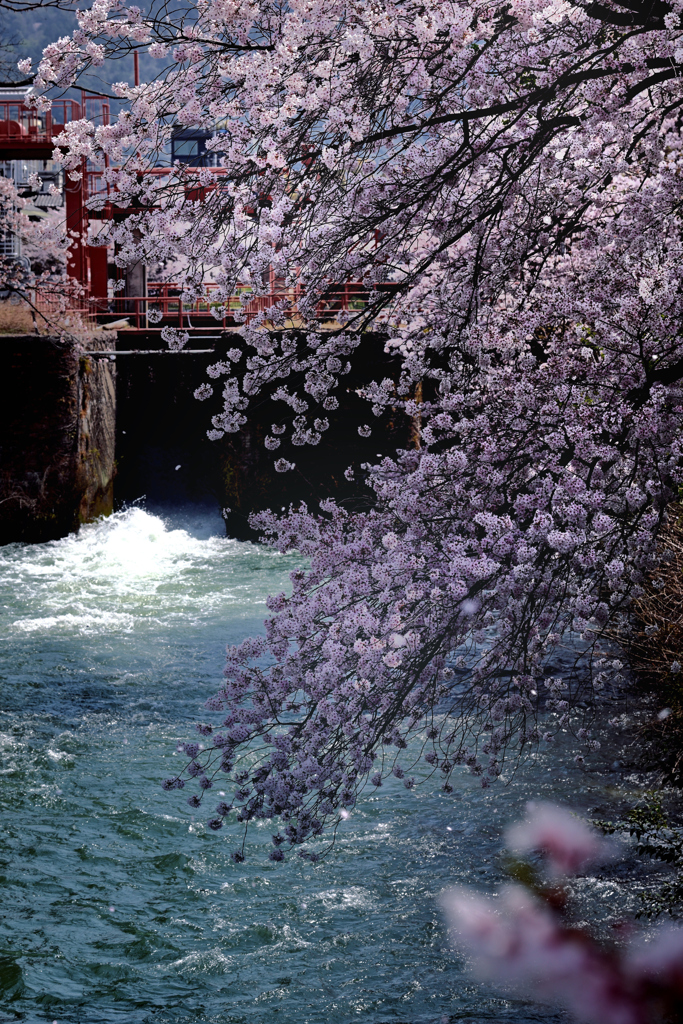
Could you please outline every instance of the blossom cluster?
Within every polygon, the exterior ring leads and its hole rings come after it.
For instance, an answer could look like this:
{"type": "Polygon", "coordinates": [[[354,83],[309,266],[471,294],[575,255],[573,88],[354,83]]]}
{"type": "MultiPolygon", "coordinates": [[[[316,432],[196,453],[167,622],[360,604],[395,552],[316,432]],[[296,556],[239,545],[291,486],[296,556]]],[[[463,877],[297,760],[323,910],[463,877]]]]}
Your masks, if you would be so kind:
{"type": "MultiPolygon", "coordinates": [[[[12,178],[0,176],[0,237],[5,243],[6,252],[12,248],[21,249],[22,259],[12,255],[0,255],[0,292],[4,299],[29,301],[35,288],[40,287],[44,293],[51,293],[55,299],[55,309],[59,306],[58,296],[63,289],[70,240],[67,236],[61,218],[47,218],[38,224],[31,222],[25,212],[28,201],[18,190],[12,178]],[[8,244],[13,235],[15,240],[13,245],[8,244]]],[[[30,182],[34,187],[38,182],[30,182]]]]}
{"type": "MultiPolygon", "coordinates": [[[[376,501],[371,510],[350,512],[328,500],[315,514],[302,507],[282,517],[262,512],[253,521],[283,551],[297,549],[310,560],[310,570],[292,575],[292,594],[272,597],[265,638],[246,642],[229,652],[226,683],[210,706],[228,714],[218,740],[224,769],[265,742],[258,770],[241,781],[233,802],[240,818],[284,817],[291,843],[300,843],[351,806],[370,772],[376,787],[391,773],[411,785],[417,756],[450,792],[454,770],[463,765],[487,785],[502,773],[505,759],[570,728],[594,750],[600,746],[572,713],[580,696],[594,703],[624,682],[619,660],[595,654],[592,675],[559,678],[548,669],[552,652],[568,632],[578,633],[589,652],[606,629],[625,616],[644,576],[657,565],[656,530],[681,476],[680,423],[683,393],[665,378],[676,350],[681,298],[677,286],[660,291],[657,305],[647,304],[638,293],[638,278],[611,253],[611,266],[599,255],[600,274],[622,299],[588,326],[580,294],[566,289],[526,314],[521,340],[514,326],[522,317],[500,312],[469,333],[468,344],[422,408],[422,445],[368,468],[376,501]],[[571,294],[577,319],[565,314],[571,294]]],[[[220,764],[204,751],[204,770],[220,764]]]]}
{"type": "Polygon", "coordinates": [[[471,955],[477,975],[569,1009],[575,1019],[590,1024],[653,1024],[657,1021],[678,1019],[683,1005],[683,929],[666,928],[648,937],[632,936],[628,946],[610,948],[573,923],[567,914],[566,894],[558,885],[559,876],[577,873],[606,858],[606,844],[581,821],[562,808],[542,804],[530,807],[529,819],[512,830],[512,848],[547,855],[553,874],[554,888],[546,889],[537,885],[535,894],[519,885],[510,885],[494,900],[458,888],[444,893],[442,900],[455,946],[471,955]]]}
{"type": "MultiPolygon", "coordinates": [[[[233,779],[234,795],[210,821],[217,830],[228,812],[242,822],[276,818],[283,826],[271,857],[316,838],[352,808],[361,788],[393,776],[412,788],[418,763],[451,792],[453,771],[464,766],[489,786],[509,758],[570,728],[595,751],[600,742],[574,714],[579,697],[601,700],[623,684],[622,664],[598,651],[601,635],[624,619],[646,576],[658,564],[657,531],[681,482],[683,375],[680,208],[683,177],[681,120],[682,4],[516,0],[502,7],[487,0],[393,0],[371,5],[344,0],[292,0],[281,8],[263,0],[198,0],[195,17],[177,26],[117,1],[98,0],[73,35],[46,49],[38,82],[62,86],[99,59],[98,45],[114,56],[142,44],[167,65],[151,83],[116,87],[127,105],[111,125],[74,122],[61,133],[58,156],[73,175],[84,158],[100,163],[116,203],[130,215],[107,222],[120,265],[183,258],[183,298],[199,298],[209,273],[217,286],[210,301],[226,307],[239,284],[245,307],[277,281],[283,296],[241,328],[244,344],[208,370],[212,382],[196,390],[200,400],[222,394],[209,437],[240,431],[253,400],[270,399],[277,411],[264,443],[280,473],[295,467],[294,447],[319,443],[368,327],[382,328],[397,374],[366,385],[368,416],[358,434],[369,437],[373,417],[402,410],[415,424],[416,446],[360,468],[372,496],[357,512],[333,504],[258,515],[253,522],[281,550],[299,549],[311,567],[292,577],[292,593],[272,596],[265,635],[229,650],[225,684],[209,705],[223,723],[202,726],[210,742],[191,754],[187,773],[200,784],[192,805],[204,804],[219,772],[233,779]],[[146,173],[177,125],[207,130],[221,173],[204,168],[198,189],[182,165],[165,177],[146,173]],[[548,668],[554,650],[569,631],[581,636],[593,672],[560,678],[548,668]],[[335,329],[320,330],[315,312],[344,281],[363,286],[363,301],[335,311],[335,329]],[[289,294],[296,295],[299,330],[291,329],[289,294]]],[[[185,337],[167,331],[168,343],[180,347],[185,337]]]]}

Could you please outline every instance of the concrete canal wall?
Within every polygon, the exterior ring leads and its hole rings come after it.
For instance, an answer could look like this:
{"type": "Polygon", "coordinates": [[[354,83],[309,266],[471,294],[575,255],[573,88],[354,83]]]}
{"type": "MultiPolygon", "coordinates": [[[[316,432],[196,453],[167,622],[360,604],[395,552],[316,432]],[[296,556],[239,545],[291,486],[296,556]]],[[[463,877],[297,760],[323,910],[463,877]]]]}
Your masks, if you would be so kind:
{"type": "Polygon", "coordinates": [[[194,399],[194,390],[207,379],[207,366],[225,357],[226,349],[245,344],[239,335],[230,333],[191,340],[196,350],[170,353],[157,332],[107,332],[87,343],[88,355],[50,338],[33,334],[0,335],[0,544],[15,541],[39,542],[64,536],[83,523],[143,497],[153,509],[196,503],[231,509],[226,521],[229,535],[245,540],[256,536],[247,523],[251,511],[307,503],[312,510],[329,495],[357,507],[371,495],[362,482],[362,463],[415,443],[413,426],[401,412],[377,422],[357,392],[369,380],[388,376],[396,369],[384,352],[384,339],[368,337],[338,392],[339,409],[326,415],[330,425],[317,446],[294,447],[286,439],[276,455],[296,464],[294,471],[275,473],[274,456],[262,443],[280,412],[277,404],[258,398],[247,411],[248,421],[240,432],[212,442],[206,437],[212,415],[221,410],[220,380],[214,397],[205,403],[194,399]],[[358,434],[358,428],[369,422],[373,429],[369,439],[358,434]],[[344,472],[353,463],[357,478],[348,481],[344,472]]]}
{"type": "MultiPolygon", "coordinates": [[[[74,346],[46,336],[28,335],[0,335],[0,544],[15,541],[40,542],[64,536],[83,523],[113,510],[115,419],[116,421],[115,364],[79,354],[74,346]]],[[[111,345],[111,339],[89,343],[91,350],[111,345]]]]}

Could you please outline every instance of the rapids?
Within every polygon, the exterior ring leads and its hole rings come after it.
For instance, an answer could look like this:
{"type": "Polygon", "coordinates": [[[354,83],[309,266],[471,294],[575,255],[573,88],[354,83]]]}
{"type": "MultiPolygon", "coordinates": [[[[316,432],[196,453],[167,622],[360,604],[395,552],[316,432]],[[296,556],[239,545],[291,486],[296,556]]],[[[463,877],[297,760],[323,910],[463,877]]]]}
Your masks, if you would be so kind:
{"type": "MultiPolygon", "coordinates": [[[[0,849],[0,1021],[51,1022],[62,1024],[204,1024],[343,1024],[439,1024],[445,1022],[516,1024],[565,1019],[520,999],[505,998],[471,980],[462,962],[450,952],[435,896],[454,882],[494,890],[502,876],[499,854],[502,833],[530,796],[554,798],[586,809],[600,803],[612,779],[581,774],[559,749],[540,755],[506,786],[483,791],[477,780],[463,774],[459,788],[448,797],[430,783],[408,794],[399,782],[363,799],[341,829],[332,855],[314,867],[291,856],[280,866],[267,861],[266,832],[255,831],[244,865],[230,862],[237,826],[213,833],[191,814],[182,794],[161,792],[160,781],[175,769],[175,743],[193,737],[192,726],[221,677],[224,646],[262,628],[266,594],[285,588],[297,558],[221,537],[222,520],[196,513],[163,518],[134,506],[58,542],[0,547],[0,804],[3,828],[0,849]]],[[[629,900],[615,880],[593,879],[589,886],[604,918],[625,912],[629,900]]]]}

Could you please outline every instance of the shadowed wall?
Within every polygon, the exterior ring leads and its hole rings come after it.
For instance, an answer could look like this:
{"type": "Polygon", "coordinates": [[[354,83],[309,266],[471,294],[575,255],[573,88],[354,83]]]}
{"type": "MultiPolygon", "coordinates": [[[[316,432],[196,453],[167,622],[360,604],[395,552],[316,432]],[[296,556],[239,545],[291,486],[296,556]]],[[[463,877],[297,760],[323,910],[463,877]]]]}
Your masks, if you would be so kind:
{"type": "MultiPolygon", "coordinates": [[[[32,335],[0,335],[0,544],[15,541],[40,542],[64,536],[83,523],[113,510],[114,447],[116,406],[114,364],[75,353],[73,345],[64,345],[49,337],[32,335]]],[[[111,340],[90,343],[89,348],[104,348],[111,340]]]]}

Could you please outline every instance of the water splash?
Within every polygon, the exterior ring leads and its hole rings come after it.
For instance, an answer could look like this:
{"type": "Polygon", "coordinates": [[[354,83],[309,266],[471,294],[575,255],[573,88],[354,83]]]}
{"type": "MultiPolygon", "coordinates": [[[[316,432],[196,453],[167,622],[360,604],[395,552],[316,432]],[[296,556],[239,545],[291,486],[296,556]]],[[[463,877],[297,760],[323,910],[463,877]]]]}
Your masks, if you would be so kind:
{"type": "Polygon", "coordinates": [[[79,533],[42,545],[11,545],[0,549],[0,602],[23,612],[9,623],[10,630],[24,632],[126,633],[141,627],[165,629],[180,615],[197,622],[232,605],[250,609],[264,600],[264,574],[280,576],[292,560],[262,547],[215,536],[195,537],[186,529],[174,528],[163,518],[136,506],[82,527],[79,533]]]}

